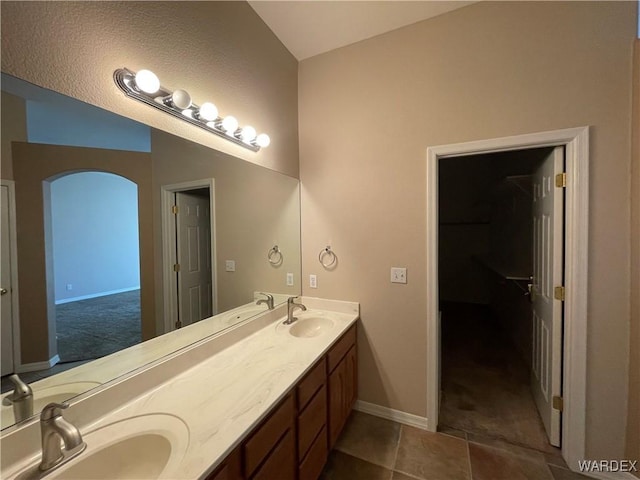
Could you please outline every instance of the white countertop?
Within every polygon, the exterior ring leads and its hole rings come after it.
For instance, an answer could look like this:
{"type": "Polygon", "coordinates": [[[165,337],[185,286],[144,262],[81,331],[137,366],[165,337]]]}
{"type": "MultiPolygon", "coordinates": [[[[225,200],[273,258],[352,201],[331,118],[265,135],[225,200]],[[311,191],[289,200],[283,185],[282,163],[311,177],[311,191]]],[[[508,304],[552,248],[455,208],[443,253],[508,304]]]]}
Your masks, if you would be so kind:
{"type": "MultiPolygon", "coordinates": [[[[296,311],[296,316],[327,316],[334,320],[334,328],[313,338],[297,338],[288,333],[280,318],[274,322],[271,318],[265,326],[197,363],[183,355],[174,357],[141,374],[146,376],[144,383],[153,385],[125,404],[84,426],[80,419],[87,417],[86,412],[80,412],[82,401],[72,407],[77,411],[66,418],[77,417],[83,435],[101,427],[123,419],[149,414],[167,414],[180,418],[188,428],[188,446],[177,468],[179,478],[192,479],[202,478],[212,471],[246,436],[329,348],[359,317],[358,303],[330,301],[306,297],[301,300],[308,308],[307,312],[296,311]],[[161,379],[166,375],[178,368],[181,373],[168,379],[161,379]],[[150,375],[156,375],[158,383],[149,382],[150,375]]],[[[38,459],[38,453],[11,465],[3,465],[2,478],[10,477],[38,459]]],[[[99,392],[93,398],[94,402],[100,399],[99,392]]],[[[259,318],[247,323],[260,322],[259,318]]],[[[126,380],[136,381],[135,376],[126,380]]]]}
{"type": "MultiPolygon", "coordinates": [[[[74,368],[29,384],[33,391],[36,404],[41,393],[45,394],[60,386],[61,391],[74,391],[69,386],[78,388],[76,395],[102,385],[159,359],[166,355],[196,343],[204,338],[221,331],[252,316],[267,312],[267,305],[256,305],[254,301],[185,327],[154,338],[109,355],[83,364],[74,368]]],[[[12,406],[0,406],[0,425],[3,429],[15,425],[12,406]]],[[[276,305],[285,303],[287,296],[282,294],[273,294],[276,305]]],[[[254,292],[254,300],[262,297],[259,293],[254,292]]],[[[2,399],[13,392],[9,391],[0,396],[2,399]]],[[[72,394],[68,398],[76,396],[72,394]]]]}

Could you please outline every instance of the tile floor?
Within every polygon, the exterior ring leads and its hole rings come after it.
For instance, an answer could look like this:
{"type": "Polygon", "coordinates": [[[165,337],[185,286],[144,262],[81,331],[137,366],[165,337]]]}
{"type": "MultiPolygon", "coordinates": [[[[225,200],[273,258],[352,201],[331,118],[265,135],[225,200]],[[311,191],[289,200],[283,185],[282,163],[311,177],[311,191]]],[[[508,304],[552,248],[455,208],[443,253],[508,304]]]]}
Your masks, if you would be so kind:
{"type": "Polygon", "coordinates": [[[483,436],[499,438],[509,443],[557,455],[558,449],[550,445],[530,388],[531,376],[530,369],[501,324],[492,314],[488,306],[469,304],[442,302],[442,392],[439,421],[439,425],[483,436]]]}
{"type": "Polygon", "coordinates": [[[467,433],[459,430],[447,429],[442,432],[434,433],[354,411],[335,447],[321,476],[322,480],[529,480],[580,480],[588,477],[569,471],[561,456],[510,444],[502,440],[467,433]]]}

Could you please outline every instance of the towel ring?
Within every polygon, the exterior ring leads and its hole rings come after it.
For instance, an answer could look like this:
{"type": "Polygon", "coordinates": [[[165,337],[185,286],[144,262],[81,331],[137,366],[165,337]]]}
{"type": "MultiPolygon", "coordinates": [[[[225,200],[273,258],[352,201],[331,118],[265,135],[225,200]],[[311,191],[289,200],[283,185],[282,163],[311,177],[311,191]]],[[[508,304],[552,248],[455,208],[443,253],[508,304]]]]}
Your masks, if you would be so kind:
{"type": "Polygon", "coordinates": [[[278,245],[275,245],[269,250],[268,255],[268,260],[270,264],[274,265],[278,265],[282,263],[283,259],[282,251],[279,249],[278,245]]]}
{"type": "Polygon", "coordinates": [[[337,259],[336,254],[332,250],[330,246],[328,246],[321,250],[318,256],[319,261],[324,268],[330,268],[336,263],[337,259]],[[329,256],[329,261],[325,263],[325,257],[329,256]]]}

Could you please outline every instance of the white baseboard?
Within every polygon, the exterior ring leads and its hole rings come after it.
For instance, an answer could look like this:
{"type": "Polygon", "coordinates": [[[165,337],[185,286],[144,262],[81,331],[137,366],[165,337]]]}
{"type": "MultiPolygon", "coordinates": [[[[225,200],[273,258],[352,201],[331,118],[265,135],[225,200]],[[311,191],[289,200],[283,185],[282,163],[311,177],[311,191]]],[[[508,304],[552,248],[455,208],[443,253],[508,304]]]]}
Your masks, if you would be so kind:
{"type": "Polygon", "coordinates": [[[85,295],[69,298],[58,300],[55,301],[55,305],[70,303],[78,301],[83,300],[101,297],[115,294],[128,292],[140,289],[140,286],[131,287],[125,288],[85,295]]]}
{"type": "Polygon", "coordinates": [[[52,367],[61,361],[57,353],[55,356],[51,358],[47,361],[22,364],[16,367],[16,373],[23,373],[47,369],[52,367]]]}
{"type": "Polygon", "coordinates": [[[354,404],[354,409],[358,411],[404,424],[426,430],[427,428],[427,418],[374,404],[358,400],[354,404]]]}

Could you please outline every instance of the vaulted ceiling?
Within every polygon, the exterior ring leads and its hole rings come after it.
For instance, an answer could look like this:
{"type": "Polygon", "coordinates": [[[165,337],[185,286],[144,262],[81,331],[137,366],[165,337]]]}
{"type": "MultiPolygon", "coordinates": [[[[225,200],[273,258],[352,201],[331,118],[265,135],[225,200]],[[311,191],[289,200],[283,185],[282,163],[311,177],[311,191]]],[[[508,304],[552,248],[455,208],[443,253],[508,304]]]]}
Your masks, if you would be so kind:
{"type": "Polygon", "coordinates": [[[475,3],[474,1],[398,1],[394,0],[380,1],[273,1],[252,0],[248,2],[291,53],[299,60],[305,59],[356,42],[475,3]]]}

